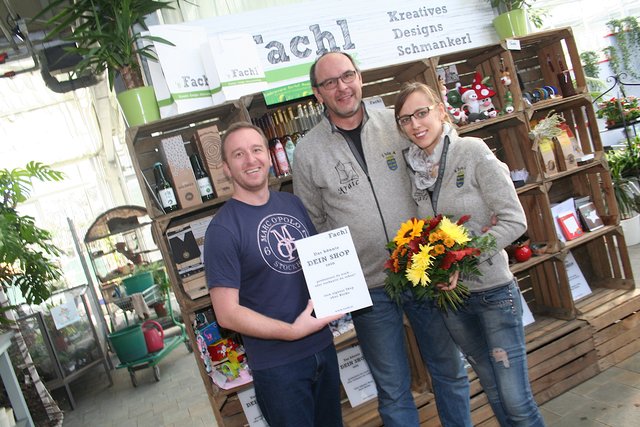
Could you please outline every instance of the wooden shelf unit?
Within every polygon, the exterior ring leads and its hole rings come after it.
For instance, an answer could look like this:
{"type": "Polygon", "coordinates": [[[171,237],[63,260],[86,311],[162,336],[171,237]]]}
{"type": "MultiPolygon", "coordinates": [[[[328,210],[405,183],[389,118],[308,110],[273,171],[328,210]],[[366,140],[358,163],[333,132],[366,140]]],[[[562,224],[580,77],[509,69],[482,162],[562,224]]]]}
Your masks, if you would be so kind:
{"type": "MultiPolygon", "coordinates": [[[[619,223],[618,211],[592,107],[571,30],[565,27],[520,38],[522,51],[510,51],[500,44],[363,72],[363,97],[380,96],[390,108],[402,84],[411,81],[420,81],[437,88],[437,68],[456,64],[464,86],[469,84],[476,70],[491,78],[490,83],[498,92],[495,105],[501,107],[505,88],[499,83],[500,64],[506,65],[511,75],[515,112],[458,128],[461,134],[481,137],[511,169],[528,169],[530,178],[517,191],[527,216],[531,241],[547,243],[546,253],[512,267],[524,296],[537,321],[526,328],[530,375],[534,393],[539,404],[547,401],[597,373],[631,352],[640,350],[640,333],[636,326],[640,315],[640,292],[635,290],[627,252],[619,223]],[[584,153],[593,153],[596,159],[585,165],[546,178],[542,172],[541,160],[528,137],[531,128],[530,119],[542,119],[552,110],[560,113],[574,132],[584,153]],[[550,205],[567,197],[586,195],[592,198],[606,227],[564,244],[557,238],[550,205]],[[571,69],[577,86],[574,95],[542,101],[529,107],[523,102],[517,79],[522,78],[526,91],[540,86],[544,83],[556,85],[561,64],[571,69]],[[592,295],[575,302],[572,298],[564,259],[569,251],[573,253],[593,291],[592,295]]],[[[188,142],[195,129],[215,123],[222,133],[233,122],[259,117],[269,110],[259,93],[241,100],[163,120],[128,130],[127,143],[148,210],[153,220],[153,231],[164,259],[176,297],[186,319],[197,311],[211,306],[208,295],[193,299],[183,288],[175,267],[166,235],[168,228],[211,215],[229,199],[224,197],[165,215],[155,201],[149,181],[149,172],[154,162],[159,160],[157,145],[161,137],[180,134],[188,142]]],[[[422,425],[433,425],[439,423],[428,375],[423,365],[408,323],[406,328],[413,378],[412,386],[422,425]]],[[[244,425],[246,421],[236,394],[219,390],[209,378],[196,351],[195,356],[218,426],[224,427],[244,425]]],[[[346,426],[381,426],[376,399],[353,409],[344,398],[343,414],[346,426]]],[[[495,420],[477,378],[470,372],[472,387],[472,418],[478,426],[495,425],[495,420]]],[[[351,331],[335,340],[338,350],[358,342],[355,333],[351,331]]],[[[290,191],[294,176],[271,181],[274,188],[290,191]]],[[[195,342],[194,330],[188,321],[187,331],[191,340],[195,342]]]]}

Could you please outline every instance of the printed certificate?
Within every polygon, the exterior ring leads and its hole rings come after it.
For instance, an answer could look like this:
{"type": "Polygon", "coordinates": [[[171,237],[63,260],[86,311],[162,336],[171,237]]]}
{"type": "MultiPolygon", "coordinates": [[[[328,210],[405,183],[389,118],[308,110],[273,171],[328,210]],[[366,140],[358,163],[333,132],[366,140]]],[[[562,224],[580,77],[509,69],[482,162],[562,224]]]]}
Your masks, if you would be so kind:
{"type": "Polygon", "coordinates": [[[335,314],[350,312],[373,305],[370,296],[349,229],[347,226],[295,241],[296,246],[316,315],[319,318],[335,314]]]}

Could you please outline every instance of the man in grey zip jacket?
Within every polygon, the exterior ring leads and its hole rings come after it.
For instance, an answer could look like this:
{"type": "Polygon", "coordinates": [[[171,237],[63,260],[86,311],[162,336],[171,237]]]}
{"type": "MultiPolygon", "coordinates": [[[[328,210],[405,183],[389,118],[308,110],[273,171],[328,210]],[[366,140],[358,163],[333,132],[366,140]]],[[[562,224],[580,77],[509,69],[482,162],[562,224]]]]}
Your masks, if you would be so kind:
{"type": "Polygon", "coordinates": [[[295,163],[294,191],[302,200],[319,232],[348,225],[372,296],[373,307],[352,313],[359,342],[377,386],[379,411],[385,426],[419,426],[418,414],[411,392],[411,379],[405,346],[402,318],[404,312],[410,320],[423,359],[431,374],[439,415],[443,426],[471,426],[468,381],[458,350],[445,327],[439,310],[430,302],[416,302],[409,291],[405,294],[401,305],[395,304],[384,291],[384,263],[389,254],[384,245],[394,237],[401,224],[417,214],[416,204],[411,197],[411,186],[402,153],[409,143],[397,133],[393,110],[366,109],[362,101],[362,81],[360,73],[350,56],[341,52],[331,52],[319,57],[310,69],[310,78],[315,96],[325,107],[325,118],[298,143],[294,155],[295,163]]]}

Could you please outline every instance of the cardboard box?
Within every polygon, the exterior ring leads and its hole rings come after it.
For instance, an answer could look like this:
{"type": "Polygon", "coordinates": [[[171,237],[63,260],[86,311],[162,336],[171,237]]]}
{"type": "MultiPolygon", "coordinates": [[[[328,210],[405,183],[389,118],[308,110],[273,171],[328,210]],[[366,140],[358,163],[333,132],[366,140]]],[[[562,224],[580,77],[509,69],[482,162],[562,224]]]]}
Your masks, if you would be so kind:
{"type": "Polygon", "coordinates": [[[209,224],[213,216],[211,215],[182,225],[169,228],[166,232],[166,236],[171,250],[171,257],[176,267],[177,272],[181,279],[185,280],[189,277],[204,271],[204,260],[203,256],[204,242],[204,238],[209,224]]]}
{"type": "Polygon", "coordinates": [[[542,161],[543,170],[545,177],[549,177],[558,173],[557,162],[555,154],[554,144],[552,140],[545,138],[540,141],[538,146],[542,161]]]}
{"type": "Polygon", "coordinates": [[[198,129],[194,135],[192,140],[200,153],[214,189],[217,197],[230,196],[233,192],[233,182],[224,174],[222,166],[221,147],[221,138],[217,126],[214,126],[198,129]]]}
{"type": "Polygon", "coordinates": [[[182,280],[182,286],[186,294],[193,300],[197,299],[204,296],[207,296],[209,292],[208,288],[206,284],[206,280],[204,272],[202,272],[192,276],[187,277],[182,280]]]}
{"type": "Polygon", "coordinates": [[[559,170],[565,171],[574,169],[578,167],[575,153],[572,141],[565,130],[561,134],[554,138],[554,145],[556,152],[556,157],[559,170]]]}
{"type": "Polygon", "coordinates": [[[180,208],[185,208],[201,204],[202,202],[197,183],[181,136],[177,135],[172,137],[164,138],[160,141],[160,150],[163,162],[172,182],[174,191],[179,202],[180,208]]]}

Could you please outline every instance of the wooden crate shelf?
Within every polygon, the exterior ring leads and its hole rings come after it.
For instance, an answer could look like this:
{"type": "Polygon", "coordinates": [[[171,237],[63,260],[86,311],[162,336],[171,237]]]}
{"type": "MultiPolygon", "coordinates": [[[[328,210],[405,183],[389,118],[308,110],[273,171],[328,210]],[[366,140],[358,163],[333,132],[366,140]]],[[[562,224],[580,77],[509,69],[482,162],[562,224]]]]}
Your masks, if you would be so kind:
{"type": "Polygon", "coordinates": [[[608,232],[588,241],[581,245],[565,249],[561,252],[560,257],[570,249],[592,290],[596,288],[606,288],[631,290],[635,288],[635,284],[626,246],[623,241],[617,238],[621,235],[619,227],[614,227],[608,232]]]}
{"type": "MultiPolygon", "coordinates": [[[[515,111],[521,111],[525,108],[522,99],[522,94],[515,75],[515,65],[510,51],[499,45],[491,45],[431,58],[430,61],[434,69],[455,66],[460,84],[464,87],[470,87],[477,71],[484,78],[489,77],[487,85],[497,92],[492,100],[494,106],[500,113],[505,109],[505,95],[507,90],[511,91],[515,111]],[[508,88],[500,82],[503,68],[511,74],[512,83],[508,88]]],[[[454,88],[451,83],[447,85],[449,90],[454,88]]]]}
{"type": "Polygon", "coordinates": [[[575,318],[576,312],[572,298],[570,289],[562,261],[552,257],[547,260],[527,270],[522,271],[516,274],[518,284],[525,301],[536,319],[539,315],[552,316],[556,318],[568,320],[575,318]]]}
{"type": "Polygon", "coordinates": [[[482,138],[499,160],[504,162],[508,167],[510,171],[526,169],[529,174],[528,183],[541,182],[542,174],[539,163],[530,153],[533,147],[533,143],[528,136],[529,131],[526,122],[521,114],[511,114],[506,116],[502,116],[495,119],[487,120],[488,123],[480,122],[483,126],[478,128],[476,124],[460,127],[460,134],[466,136],[470,136],[482,138]]]}
{"type": "Polygon", "coordinates": [[[558,75],[563,69],[572,71],[571,76],[576,83],[574,90],[578,93],[586,93],[587,89],[585,76],[571,28],[563,28],[543,32],[539,32],[518,38],[521,45],[521,50],[512,52],[513,58],[519,79],[527,91],[531,91],[537,88],[550,85],[560,89],[558,75]]]}
{"type": "MultiPolygon", "coordinates": [[[[545,182],[549,198],[550,204],[559,203],[568,199],[573,198],[589,197],[594,204],[598,215],[606,226],[614,226],[618,224],[618,209],[613,190],[613,186],[610,174],[601,162],[595,162],[580,167],[572,173],[568,174],[561,174],[545,182]]],[[[585,231],[585,235],[590,233],[585,231]]]]}
{"type": "Polygon", "coordinates": [[[640,289],[624,289],[594,288],[592,294],[579,301],[577,305],[579,313],[577,317],[587,322],[592,329],[593,338],[598,356],[598,365],[600,370],[604,370],[640,351],[640,289]]]}
{"type": "Polygon", "coordinates": [[[583,154],[592,154],[598,152],[602,152],[603,148],[594,110],[591,103],[591,97],[587,94],[579,94],[569,97],[541,102],[533,105],[532,109],[527,111],[529,118],[535,120],[541,120],[552,111],[559,114],[564,119],[576,138],[579,148],[583,154]]]}
{"type": "Polygon", "coordinates": [[[362,76],[364,84],[362,89],[363,93],[363,98],[367,98],[375,96],[380,96],[387,107],[393,107],[396,96],[400,89],[403,83],[416,81],[424,83],[435,89],[437,82],[429,61],[416,61],[406,63],[394,65],[382,68],[366,70],[362,72],[362,76]]]}
{"type": "MultiPolygon", "coordinates": [[[[179,135],[186,142],[190,141],[196,130],[204,127],[216,125],[221,133],[234,122],[249,119],[248,113],[240,102],[232,102],[173,117],[146,125],[129,129],[126,136],[128,148],[148,212],[150,217],[155,219],[165,214],[156,201],[154,188],[153,165],[161,160],[161,155],[158,147],[161,139],[179,135]]],[[[170,215],[174,217],[195,210],[202,209],[202,205],[186,209],[179,209],[170,215]]],[[[209,202],[205,206],[224,203],[228,197],[209,202]]],[[[188,154],[196,149],[187,142],[186,146],[188,154]]]]}

